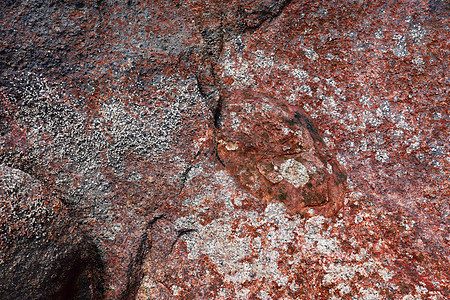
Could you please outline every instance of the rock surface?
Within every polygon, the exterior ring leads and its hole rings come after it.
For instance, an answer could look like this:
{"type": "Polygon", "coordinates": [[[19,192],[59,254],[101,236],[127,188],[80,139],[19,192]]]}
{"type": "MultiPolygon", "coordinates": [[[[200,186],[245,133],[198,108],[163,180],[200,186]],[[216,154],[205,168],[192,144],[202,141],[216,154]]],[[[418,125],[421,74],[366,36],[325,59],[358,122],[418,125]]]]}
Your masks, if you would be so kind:
{"type": "Polygon", "coordinates": [[[447,299],[449,295],[449,200],[450,196],[449,33],[450,7],[446,1],[239,1],[59,0],[7,0],[0,3],[0,299],[419,299],[447,299]]]}

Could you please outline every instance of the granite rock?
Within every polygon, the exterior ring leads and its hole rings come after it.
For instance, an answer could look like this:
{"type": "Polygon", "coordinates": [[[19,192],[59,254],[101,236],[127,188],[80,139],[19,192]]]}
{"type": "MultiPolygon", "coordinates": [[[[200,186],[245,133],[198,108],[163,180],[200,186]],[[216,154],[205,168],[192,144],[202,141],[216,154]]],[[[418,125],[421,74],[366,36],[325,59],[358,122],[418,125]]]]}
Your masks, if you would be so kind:
{"type": "Polygon", "coordinates": [[[448,299],[450,163],[448,50],[450,10],[447,1],[262,1],[95,0],[7,0],[0,5],[0,298],[10,299],[392,299],[448,299]]]}

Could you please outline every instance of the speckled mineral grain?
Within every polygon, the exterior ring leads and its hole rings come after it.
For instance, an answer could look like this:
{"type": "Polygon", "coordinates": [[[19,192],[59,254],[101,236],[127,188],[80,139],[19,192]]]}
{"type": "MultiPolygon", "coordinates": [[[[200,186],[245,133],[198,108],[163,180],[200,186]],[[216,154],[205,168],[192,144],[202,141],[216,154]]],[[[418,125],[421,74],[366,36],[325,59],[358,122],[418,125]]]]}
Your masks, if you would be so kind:
{"type": "Polygon", "coordinates": [[[450,7],[448,1],[395,0],[381,1],[197,0],[3,0],[0,4],[0,299],[449,299],[450,102],[449,97],[450,7]]]}

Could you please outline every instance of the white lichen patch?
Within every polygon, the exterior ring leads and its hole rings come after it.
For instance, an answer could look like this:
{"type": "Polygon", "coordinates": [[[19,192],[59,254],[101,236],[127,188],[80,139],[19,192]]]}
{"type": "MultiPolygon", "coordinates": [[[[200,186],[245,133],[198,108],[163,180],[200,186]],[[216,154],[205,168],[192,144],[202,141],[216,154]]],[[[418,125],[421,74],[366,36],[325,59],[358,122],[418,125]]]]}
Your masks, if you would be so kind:
{"type": "Polygon", "coordinates": [[[359,291],[360,293],[363,297],[363,299],[372,300],[376,300],[380,299],[380,300],[384,298],[379,294],[379,292],[372,288],[366,288],[368,289],[361,288],[359,291]]]}
{"type": "Polygon", "coordinates": [[[283,126],[282,128],[281,126],[281,129],[284,135],[287,135],[292,132],[292,130],[283,126]]]}
{"type": "Polygon", "coordinates": [[[305,227],[306,231],[305,232],[304,238],[307,243],[303,246],[307,249],[314,249],[314,251],[327,255],[340,251],[339,243],[337,239],[333,237],[329,237],[327,232],[323,232],[323,224],[327,219],[322,216],[313,216],[306,222],[305,227]]]}
{"type": "Polygon", "coordinates": [[[384,268],[380,268],[379,270],[378,268],[378,273],[380,276],[385,282],[389,282],[393,277],[394,273],[384,268]]]}
{"type": "MultiPolygon", "coordinates": [[[[263,212],[251,211],[236,205],[255,200],[251,196],[238,190],[232,178],[227,172],[221,171],[210,173],[204,164],[202,173],[197,176],[202,176],[210,183],[212,187],[202,187],[198,194],[191,195],[189,200],[184,200],[184,207],[190,210],[188,214],[177,219],[174,223],[176,230],[181,231],[194,230],[181,236],[181,240],[185,243],[188,252],[187,259],[194,263],[207,257],[227,286],[226,297],[232,299],[249,299],[252,294],[260,283],[275,284],[284,289],[294,291],[299,288],[298,283],[292,276],[293,271],[303,267],[305,261],[312,261],[323,274],[320,284],[331,292],[330,299],[338,299],[352,295],[359,299],[380,299],[383,291],[397,274],[390,266],[391,257],[385,256],[382,262],[372,255],[372,248],[382,249],[386,247],[382,240],[363,246],[357,239],[340,235],[341,231],[350,224],[367,226],[373,229],[373,214],[368,211],[360,211],[356,218],[342,215],[336,220],[311,213],[311,217],[307,219],[289,215],[284,203],[277,202],[268,204],[263,212]],[[206,204],[210,206],[223,205],[225,211],[206,223],[202,216],[202,209],[206,204]],[[353,248],[360,247],[358,252],[345,250],[343,240],[353,248]],[[297,250],[293,255],[288,253],[293,247],[297,250]],[[216,190],[214,186],[222,187],[216,190]]],[[[273,171],[281,173],[279,169],[299,168],[300,163],[291,158],[276,170],[274,164],[273,171]]],[[[258,294],[260,299],[270,299],[275,296],[269,289],[258,294]]],[[[357,204],[363,198],[363,194],[354,192],[352,196],[357,204]]],[[[414,295],[427,293],[425,289],[420,286],[414,291],[414,295]]]]}
{"type": "Polygon", "coordinates": [[[415,43],[419,43],[423,40],[426,35],[426,30],[419,24],[415,24],[411,26],[411,28],[408,33],[410,37],[414,40],[415,43]]]}
{"type": "Polygon", "coordinates": [[[291,104],[294,105],[298,105],[299,101],[298,102],[298,97],[297,93],[291,93],[289,97],[287,97],[287,101],[291,104]]]}
{"type": "Polygon", "coordinates": [[[274,65],[274,54],[266,55],[263,50],[256,50],[255,53],[255,63],[257,67],[262,68],[266,68],[273,67],[274,65]]]}
{"type": "Polygon", "coordinates": [[[333,173],[333,171],[332,167],[328,162],[327,164],[327,168],[326,168],[328,173],[331,174],[333,173]]]}
{"type": "Polygon", "coordinates": [[[383,31],[382,29],[378,29],[375,33],[374,36],[375,34],[375,38],[379,40],[383,38],[384,36],[383,31]]]}
{"type": "Polygon", "coordinates": [[[403,219],[400,225],[406,229],[406,230],[410,230],[413,229],[416,222],[412,219],[408,219],[404,217],[403,218],[403,219]]]}
{"type": "Polygon", "coordinates": [[[420,56],[415,57],[412,61],[411,59],[411,62],[418,66],[424,65],[424,61],[422,57],[420,56]]]}
{"type": "Polygon", "coordinates": [[[301,90],[299,91],[305,94],[307,94],[312,97],[312,90],[310,86],[308,85],[302,85],[299,90],[301,90]]]}
{"type": "Polygon", "coordinates": [[[388,162],[389,158],[389,153],[384,149],[380,149],[376,151],[375,159],[383,163],[384,163],[388,162]]]}
{"type": "Polygon", "coordinates": [[[347,294],[351,292],[351,288],[350,285],[346,284],[340,283],[336,288],[339,290],[341,295],[343,295],[347,294]]]}
{"type": "Polygon", "coordinates": [[[251,67],[248,63],[242,60],[242,56],[238,58],[237,61],[232,59],[230,49],[226,49],[225,52],[224,59],[221,63],[224,69],[222,76],[229,76],[234,78],[235,80],[232,85],[234,88],[241,87],[245,87],[253,85],[255,83],[254,79],[254,75],[250,75],[251,67]]]}
{"type": "Polygon", "coordinates": [[[304,50],[305,52],[305,56],[309,59],[314,61],[315,60],[319,58],[319,56],[312,47],[310,47],[304,50]]]}
{"type": "Polygon", "coordinates": [[[398,57],[400,58],[406,56],[410,54],[407,48],[406,39],[407,38],[403,35],[396,34],[393,38],[396,42],[394,47],[392,50],[393,54],[398,57]]]}
{"type": "Polygon", "coordinates": [[[297,188],[302,187],[310,180],[306,167],[301,163],[293,159],[287,159],[280,167],[280,172],[284,179],[297,188]]]}
{"type": "Polygon", "coordinates": [[[351,281],[354,277],[357,271],[357,267],[348,265],[346,265],[331,263],[331,264],[325,267],[324,269],[326,273],[323,278],[323,285],[328,286],[341,281],[351,281]]]}
{"type": "Polygon", "coordinates": [[[230,112],[231,121],[231,125],[234,130],[238,130],[240,125],[241,125],[241,121],[237,116],[236,112],[230,112]]]}
{"type": "MultiPolygon", "coordinates": [[[[241,284],[252,281],[255,278],[263,279],[264,278],[275,280],[281,284],[287,284],[287,278],[281,274],[278,268],[279,252],[274,249],[266,249],[262,254],[261,249],[261,242],[251,238],[251,236],[236,237],[235,234],[243,229],[234,229],[231,227],[232,221],[229,217],[215,220],[209,224],[198,229],[198,233],[187,234],[183,236],[183,240],[186,242],[189,253],[188,258],[193,259],[198,258],[200,254],[206,254],[217,267],[218,272],[224,275],[225,280],[230,283],[241,284]],[[259,253],[255,260],[250,263],[242,261],[247,257],[251,257],[252,253],[259,253]]],[[[279,232],[271,232],[275,236],[280,236],[279,232]]],[[[240,216],[245,219],[251,216],[240,216]]],[[[276,240],[275,243],[284,242],[276,240]]],[[[264,223],[269,222],[266,219],[264,223]]]]}
{"type": "Polygon", "coordinates": [[[334,97],[330,96],[319,95],[318,98],[318,99],[322,101],[322,105],[321,109],[324,113],[334,117],[341,117],[340,110],[336,101],[334,97]]]}
{"type": "Polygon", "coordinates": [[[309,75],[305,70],[301,69],[293,69],[291,72],[292,75],[297,78],[303,80],[307,79],[309,76],[309,75]]]}
{"type": "Polygon", "coordinates": [[[175,285],[174,285],[171,287],[172,293],[174,296],[177,296],[181,290],[181,288],[175,285]]]}
{"type": "Polygon", "coordinates": [[[236,143],[228,142],[225,141],[221,139],[217,141],[219,142],[218,143],[225,146],[225,148],[229,151],[233,151],[238,149],[238,145],[236,143]]]}
{"type": "Polygon", "coordinates": [[[273,110],[275,108],[271,105],[266,103],[265,102],[262,106],[263,111],[267,113],[273,110]]]}

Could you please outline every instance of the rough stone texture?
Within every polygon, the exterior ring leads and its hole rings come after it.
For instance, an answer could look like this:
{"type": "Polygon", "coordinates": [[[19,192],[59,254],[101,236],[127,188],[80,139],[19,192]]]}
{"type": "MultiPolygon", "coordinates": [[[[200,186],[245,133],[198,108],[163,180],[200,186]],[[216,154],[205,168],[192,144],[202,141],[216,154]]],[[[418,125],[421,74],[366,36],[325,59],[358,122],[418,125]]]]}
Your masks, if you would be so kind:
{"type": "Polygon", "coordinates": [[[2,250],[0,258],[2,269],[0,276],[0,291],[2,298],[21,299],[46,299],[50,298],[63,299],[72,294],[82,297],[92,292],[84,287],[91,285],[100,289],[93,289],[93,295],[97,297],[101,296],[101,269],[97,251],[93,245],[87,240],[83,236],[72,222],[70,215],[59,199],[47,191],[40,182],[19,170],[10,168],[2,165],[0,169],[1,204],[2,214],[0,226],[1,239],[0,244],[2,250]],[[46,287],[38,290],[34,285],[46,287]],[[82,285],[83,281],[87,283],[82,285]]]}
{"type": "Polygon", "coordinates": [[[227,97],[220,118],[220,132],[218,136],[218,159],[236,179],[242,188],[246,189],[261,201],[269,202],[280,201],[285,203],[290,212],[312,215],[308,212],[312,206],[319,214],[331,216],[343,205],[346,176],[323,142],[313,121],[306,115],[305,111],[298,107],[290,108],[267,97],[253,95],[251,91],[245,91],[235,97],[227,97]]]}
{"type": "Polygon", "coordinates": [[[242,1],[59,0],[7,0],[0,3],[0,299],[131,299],[449,299],[449,200],[450,196],[449,33],[450,8],[447,1],[242,1]]]}

